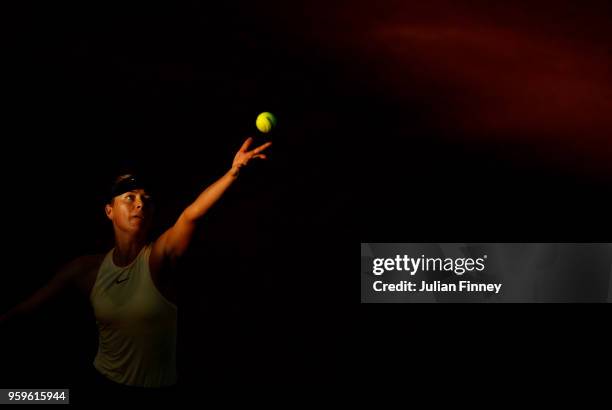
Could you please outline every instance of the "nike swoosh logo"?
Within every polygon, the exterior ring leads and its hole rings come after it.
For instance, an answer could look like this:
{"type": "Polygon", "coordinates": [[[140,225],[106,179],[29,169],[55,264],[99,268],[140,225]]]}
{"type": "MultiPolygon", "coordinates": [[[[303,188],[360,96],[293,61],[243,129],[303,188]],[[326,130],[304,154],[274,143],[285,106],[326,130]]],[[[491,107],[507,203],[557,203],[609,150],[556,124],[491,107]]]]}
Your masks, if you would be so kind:
{"type": "Polygon", "coordinates": [[[126,279],[121,280],[121,281],[117,278],[115,282],[117,284],[119,284],[128,280],[130,278],[128,277],[124,278],[126,279]]]}

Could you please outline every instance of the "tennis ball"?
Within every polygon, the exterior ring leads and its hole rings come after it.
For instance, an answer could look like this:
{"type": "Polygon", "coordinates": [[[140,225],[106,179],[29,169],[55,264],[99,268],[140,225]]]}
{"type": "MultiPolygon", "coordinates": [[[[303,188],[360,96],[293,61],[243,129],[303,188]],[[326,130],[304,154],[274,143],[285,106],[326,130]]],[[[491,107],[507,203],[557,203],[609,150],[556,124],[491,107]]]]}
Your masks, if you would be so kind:
{"type": "Polygon", "coordinates": [[[263,133],[267,133],[271,131],[275,127],[277,122],[275,117],[272,113],[268,112],[263,112],[258,115],[256,121],[256,125],[257,129],[263,133]]]}

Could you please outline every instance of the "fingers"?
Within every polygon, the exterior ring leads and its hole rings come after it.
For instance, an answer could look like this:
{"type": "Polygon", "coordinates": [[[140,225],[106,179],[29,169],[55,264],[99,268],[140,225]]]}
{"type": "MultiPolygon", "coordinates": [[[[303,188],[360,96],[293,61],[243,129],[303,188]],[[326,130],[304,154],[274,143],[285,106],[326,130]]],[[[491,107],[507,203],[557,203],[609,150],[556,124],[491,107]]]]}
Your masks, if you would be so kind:
{"type": "Polygon", "coordinates": [[[253,138],[252,137],[248,137],[243,144],[240,149],[240,152],[246,152],[248,148],[251,144],[253,142],[253,138]]]}
{"type": "Polygon", "coordinates": [[[253,154],[258,154],[269,147],[271,144],[272,146],[272,142],[268,142],[253,150],[252,151],[253,154]]]}
{"type": "Polygon", "coordinates": [[[265,154],[261,154],[261,152],[269,147],[273,143],[268,142],[250,151],[247,151],[248,147],[252,144],[254,138],[250,137],[245,140],[245,141],[240,149],[239,153],[235,155],[234,164],[239,168],[246,166],[250,160],[257,158],[260,159],[267,160],[268,158],[265,154]]]}

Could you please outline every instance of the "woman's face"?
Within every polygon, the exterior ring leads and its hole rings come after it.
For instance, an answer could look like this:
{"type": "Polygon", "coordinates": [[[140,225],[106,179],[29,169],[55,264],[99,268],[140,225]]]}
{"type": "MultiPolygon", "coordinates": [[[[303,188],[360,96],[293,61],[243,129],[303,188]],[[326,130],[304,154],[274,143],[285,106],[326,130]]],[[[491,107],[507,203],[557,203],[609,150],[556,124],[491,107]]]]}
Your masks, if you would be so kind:
{"type": "Polygon", "coordinates": [[[139,232],[146,232],[150,226],[153,213],[153,207],[151,198],[142,188],[137,190],[129,191],[119,195],[114,198],[112,203],[106,206],[106,213],[108,218],[112,221],[115,228],[122,231],[134,233],[139,232]]]}

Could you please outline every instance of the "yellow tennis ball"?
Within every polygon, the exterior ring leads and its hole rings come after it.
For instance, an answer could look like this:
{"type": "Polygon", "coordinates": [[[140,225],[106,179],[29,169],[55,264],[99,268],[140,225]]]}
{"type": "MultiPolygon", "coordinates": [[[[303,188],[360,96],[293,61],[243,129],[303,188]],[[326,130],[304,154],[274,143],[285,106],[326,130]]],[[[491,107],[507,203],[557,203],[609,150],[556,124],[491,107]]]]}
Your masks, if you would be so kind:
{"type": "Polygon", "coordinates": [[[256,125],[257,129],[263,133],[267,133],[271,131],[276,125],[276,118],[272,113],[268,112],[263,112],[258,115],[256,121],[256,125]]]}

